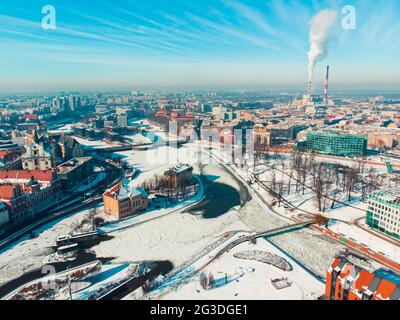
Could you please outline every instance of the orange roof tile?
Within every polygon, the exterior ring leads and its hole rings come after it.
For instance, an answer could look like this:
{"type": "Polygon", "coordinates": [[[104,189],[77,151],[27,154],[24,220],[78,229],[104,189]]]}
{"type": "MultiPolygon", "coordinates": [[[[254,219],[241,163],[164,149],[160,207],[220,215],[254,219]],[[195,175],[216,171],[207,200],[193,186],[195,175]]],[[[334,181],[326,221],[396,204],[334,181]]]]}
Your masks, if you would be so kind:
{"type": "Polygon", "coordinates": [[[375,292],[374,297],[376,299],[389,299],[391,295],[395,289],[397,285],[384,279],[383,278],[380,284],[376,290],[376,294],[375,292]]]}
{"type": "Polygon", "coordinates": [[[11,185],[0,185],[0,199],[5,199],[10,200],[13,196],[14,195],[13,186],[11,185]]]}
{"type": "Polygon", "coordinates": [[[0,179],[29,179],[32,177],[37,180],[40,181],[51,181],[53,176],[51,170],[4,170],[0,171],[0,179]]]}

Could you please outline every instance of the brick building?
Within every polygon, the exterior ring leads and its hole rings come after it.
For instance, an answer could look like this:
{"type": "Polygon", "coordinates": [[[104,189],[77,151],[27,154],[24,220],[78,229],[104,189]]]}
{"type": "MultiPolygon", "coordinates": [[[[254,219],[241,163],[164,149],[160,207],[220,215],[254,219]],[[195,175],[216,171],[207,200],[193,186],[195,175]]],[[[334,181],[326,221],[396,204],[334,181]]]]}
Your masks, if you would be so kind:
{"type": "Polygon", "coordinates": [[[0,201],[4,202],[8,207],[10,222],[16,224],[32,218],[35,214],[44,210],[55,203],[61,194],[61,186],[57,174],[54,170],[5,170],[0,172],[0,201]]]}
{"type": "Polygon", "coordinates": [[[144,210],[148,207],[148,195],[144,190],[140,188],[136,188],[129,186],[128,181],[124,181],[119,183],[105,192],[103,195],[104,213],[113,217],[119,220],[137,213],[144,210]]]}

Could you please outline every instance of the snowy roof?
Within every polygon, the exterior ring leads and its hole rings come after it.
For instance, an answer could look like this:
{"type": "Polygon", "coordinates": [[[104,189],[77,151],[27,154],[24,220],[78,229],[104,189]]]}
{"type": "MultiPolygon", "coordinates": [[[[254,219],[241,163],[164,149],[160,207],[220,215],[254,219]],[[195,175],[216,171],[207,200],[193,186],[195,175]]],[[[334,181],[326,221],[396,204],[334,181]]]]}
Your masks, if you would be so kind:
{"type": "Polygon", "coordinates": [[[400,205],[400,189],[394,188],[386,188],[388,189],[379,190],[372,193],[370,194],[370,198],[371,196],[379,198],[383,201],[387,203],[400,205]]]}
{"type": "Polygon", "coordinates": [[[147,197],[148,195],[145,190],[139,187],[133,187],[129,185],[129,180],[125,178],[122,182],[116,185],[110,189],[104,194],[107,196],[112,197],[119,200],[123,200],[128,198],[131,197],[135,197],[140,196],[143,198],[147,197]]]}
{"type": "Polygon", "coordinates": [[[193,167],[188,164],[179,164],[174,167],[169,170],[171,170],[177,173],[192,169],[192,168],[193,167]]]}

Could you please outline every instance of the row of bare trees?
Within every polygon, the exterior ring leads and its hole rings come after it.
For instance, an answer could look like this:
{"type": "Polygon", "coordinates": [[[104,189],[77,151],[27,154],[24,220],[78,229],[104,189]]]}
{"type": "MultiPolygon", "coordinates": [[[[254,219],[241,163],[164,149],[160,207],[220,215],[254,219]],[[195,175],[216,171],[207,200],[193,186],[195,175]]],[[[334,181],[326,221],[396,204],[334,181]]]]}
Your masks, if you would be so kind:
{"type": "MultiPolygon", "coordinates": [[[[297,151],[285,157],[280,154],[270,153],[264,150],[262,155],[255,155],[255,162],[266,165],[270,173],[268,181],[264,181],[277,197],[280,205],[283,196],[287,193],[288,195],[294,192],[298,195],[304,195],[307,188],[311,190],[315,199],[316,205],[320,211],[324,212],[329,207],[333,208],[337,202],[345,200],[351,201],[355,193],[360,193],[362,202],[366,200],[369,193],[380,187],[384,184],[385,175],[380,173],[373,167],[366,167],[362,158],[355,158],[352,164],[348,165],[334,162],[322,162],[316,160],[315,154],[306,154],[300,151],[297,151]]],[[[396,180],[396,185],[400,182],[396,180]]]]}
{"type": "Polygon", "coordinates": [[[143,182],[141,186],[146,192],[161,195],[172,201],[185,198],[193,194],[197,193],[198,187],[199,186],[196,180],[186,181],[180,181],[176,186],[171,179],[168,179],[161,175],[155,175],[154,177],[143,182]]]}

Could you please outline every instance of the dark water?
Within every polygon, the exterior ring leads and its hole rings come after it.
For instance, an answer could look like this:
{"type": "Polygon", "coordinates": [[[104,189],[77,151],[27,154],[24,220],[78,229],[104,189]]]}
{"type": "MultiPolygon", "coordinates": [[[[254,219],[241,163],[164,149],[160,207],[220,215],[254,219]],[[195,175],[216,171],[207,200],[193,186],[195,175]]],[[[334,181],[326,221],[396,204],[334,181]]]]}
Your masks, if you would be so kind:
{"type": "Polygon", "coordinates": [[[138,277],[133,278],[127,283],[123,286],[117,289],[110,292],[101,298],[100,300],[120,300],[127,295],[138,288],[144,285],[148,281],[150,282],[156,278],[160,275],[165,275],[169,273],[173,269],[173,265],[170,261],[166,260],[167,261],[157,261],[151,262],[152,266],[151,270],[145,274],[138,277]]]}
{"type": "MultiPolygon", "coordinates": [[[[108,262],[113,260],[113,257],[100,258],[96,257],[95,253],[85,251],[85,249],[89,249],[93,246],[97,245],[101,242],[110,240],[114,237],[107,235],[102,235],[102,236],[84,243],[80,244],[80,248],[77,252],[76,258],[72,261],[62,262],[48,263],[47,265],[55,267],[55,272],[59,272],[82,265],[96,260],[100,260],[102,262],[108,262]]],[[[19,277],[11,280],[0,287],[0,298],[6,295],[20,286],[31,281],[41,278],[49,274],[42,273],[42,268],[39,268],[25,273],[19,277]]],[[[56,247],[53,248],[55,253],[56,247]]]]}
{"type": "MultiPolygon", "coordinates": [[[[42,273],[42,268],[39,268],[26,273],[21,276],[12,280],[11,280],[0,287],[0,297],[3,297],[17,288],[29,282],[34,280],[39,279],[48,275],[47,273],[42,273]]],[[[56,272],[61,272],[65,270],[79,266],[93,261],[98,260],[105,262],[112,260],[112,258],[96,258],[95,254],[82,251],[78,252],[78,258],[72,261],[52,263],[46,264],[54,267],[56,272]]]]}
{"type": "Polygon", "coordinates": [[[236,177],[229,173],[231,176],[240,186],[239,191],[233,187],[227,184],[216,182],[219,176],[201,175],[202,182],[205,187],[205,197],[201,202],[186,211],[193,214],[197,214],[201,213],[202,217],[208,219],[218,217],[229,211],[234,207],[239,205],[242,206],[251,199],[251,197],[247,189],[236,177]]]}

